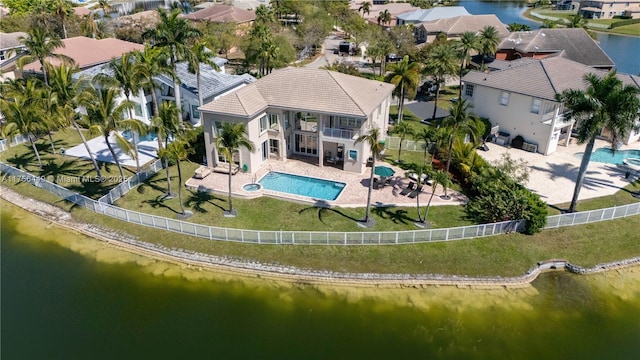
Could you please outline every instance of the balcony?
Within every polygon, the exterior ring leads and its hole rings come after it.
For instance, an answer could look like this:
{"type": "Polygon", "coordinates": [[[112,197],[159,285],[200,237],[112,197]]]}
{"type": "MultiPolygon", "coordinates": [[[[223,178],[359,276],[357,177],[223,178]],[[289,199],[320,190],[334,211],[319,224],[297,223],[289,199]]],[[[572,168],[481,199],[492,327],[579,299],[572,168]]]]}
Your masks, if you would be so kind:
{"type": "Polygon", "coordinates": [[[543,115],[542,123],[550,126],[554,126],[554,130],[565,128],[575,121],[570,117],[570,113],[568,112],[556,114],[553,112],[543,115]]]}
{"type": "Polygon", "coordinates": [[[345,139],[357,139],[360,135],[360,130],[352,130],[336,128],[332,128],[324,127],[323,130],[323,136],[327,137],[345,139]]]}

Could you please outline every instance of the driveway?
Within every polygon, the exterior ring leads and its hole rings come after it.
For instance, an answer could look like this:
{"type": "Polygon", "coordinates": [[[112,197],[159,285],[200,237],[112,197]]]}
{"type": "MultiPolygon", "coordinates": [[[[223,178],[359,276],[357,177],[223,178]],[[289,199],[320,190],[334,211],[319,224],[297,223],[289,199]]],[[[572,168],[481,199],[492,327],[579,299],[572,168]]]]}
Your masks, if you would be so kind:
{"type": "MultiPolygon", "coordinates": [[[[419,118],[422,120],[429,120],[432,118],[435,101],[415,101],[409,103],[405,102],[405,109],[408,109],[412,112],[419,118]]],[[[449,115],[449,111],[439,107],[436,111],[436,119],[447,117],[449,115]]],[[[443,103],[446,101],[439,101],[439,103],[443,103]]]]}

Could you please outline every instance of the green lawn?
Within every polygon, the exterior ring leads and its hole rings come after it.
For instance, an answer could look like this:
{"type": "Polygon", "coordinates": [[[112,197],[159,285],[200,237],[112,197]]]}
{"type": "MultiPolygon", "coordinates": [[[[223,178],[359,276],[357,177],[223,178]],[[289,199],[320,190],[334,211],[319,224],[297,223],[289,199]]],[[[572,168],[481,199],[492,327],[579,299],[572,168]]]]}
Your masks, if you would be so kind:
{"type": "MultiPolygon", "coordinates": [[[[69,128],[63,131],[59,131],[53,134],[54,143],[56,147],[55,155],[47,136],[35,141],[43,163],[43,169],[39,168],[36,156],[29,142],[13,146],[0,154],[0,160],[19,169],[27,171],[37,176],[44,177],[48,180],[74,191],[95,199],[99,198],[119,183],[119,172],[117,166],[111,163],[99,163],[102,175],[107,180],[103,182],[88,181],[92,178],[96,178],[97,174],[91,162],[87,160],[60,154],[62,148],[68,149],[82,143],[79,134],[73,129],[69,128]]],[[[133,175],[134,171],[125,167],[124,172],[126,178],[133,175]]],[[[85,133],[85,137],[89,140],[89,134],[85,133]]]]}
{"type": "MultiPolygon", "coordinates": [[[[640,180],[639,180],[626,186],[621,190],[610,196],[601,197],[579,201],[576,207],[578,211],[586,211],[624,205],[640,201],[640,199],[633,197],[631,193],[640,191],[640,180]]],[[[555,215],[561,213],[560,209],[568,209],[571,203],[564,203],[551,206],[549,208],[549,215],[555,215]]],[[[573,192],[573,189],[569,190],[573,192]]]]}
{"type": "MultiPolygon", "coordinates": [[[[573,13],[560,12],[538,8],[534,9],[529,9],[525,11],[524,16],[535,21],[541,21],[543,20],[530,14],[533,10],[541,15],[553,17],[559,19],[564,19],[569,20],[573,13]]],[[[640,36],[640,24],[633,24],[609,29],[603,29],[592,26],[592,30],[596,31],[607,32],[626,35],[640,36]]],[[[626,20],[624,19],[587,19],[588,23],[595,24],[609,25],[626,20]]]]}
{"type": "MultiPolygon", "coordinates": [[[[237,198],[233,199],[234,208],[238,210],[238,216],[234,218],[224,218],[223,211],[228,209],[228,196],[224,194],[214,194],[184,189],[183,194],[185,208],[195,214],[187,221],[219,227],[265,230],[334,231],[396,231],[417,229],[413,223],[417,216],[416,207],[395,207],[373,208],[371,212],[376,222],[375,228],[367,230],[361,228],[356,224],[356,220],[364,218],[366,208],[336,208],[328,209],[318,208],[308,204],[302,204],[265,197],[250,200],[237,198]]],[[[116,202],[117,206],[128,209],[171,218],[175,218],[180,210],[178,198],[165,199],[166,185],[166,173],[162,171],[116,202]]],[[[462,206],[433,206],[428,217],[434,227],[455,227],[473,224],[465,216],[462,206]]],[[[182,167],[184,180],[193,174],[198,165],[191,163],[184,163],[182,167]]],[[[177,193],[177,173],[174,166],[171,170],[173,192],[177,193]]],[[[421,200],[423,211],[428,197],[423,193],[421,200]]]]}

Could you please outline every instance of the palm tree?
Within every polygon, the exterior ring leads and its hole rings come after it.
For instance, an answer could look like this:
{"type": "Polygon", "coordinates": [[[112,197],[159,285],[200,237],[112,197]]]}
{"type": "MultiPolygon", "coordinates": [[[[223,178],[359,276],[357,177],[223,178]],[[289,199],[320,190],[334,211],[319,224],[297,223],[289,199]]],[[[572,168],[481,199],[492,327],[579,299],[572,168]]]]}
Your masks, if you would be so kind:
{"type": "Polygon", "coordinates": [[[604,127],[611,132],[610,140],[614,149],[617,143],[626,136],[630,130],[634,128],[634,122],[640,111],[640,89],[635,86],[623,84],[614,70],[601,77],[592,73],[584,75],[584,80],[587,86],[585,90],[572,89],[566,90],[557,95],[557,100],[563,102],[568,109],[572,111],[572,117],[577,120],[578,144],[587,143],[576,181],[574,192],[569,211],[574,212],[596,139],[604,127]]]}
{"type": "Polygon", "coordinates": [[[112,9],[111,5],[109,4],[108,0],[99,0],[98,3],[98,7],[102,10],[103,14],[103,17],[108,18],[110,17],[110,13],[112,9]]]}
{"type": "Polygon", "coordinates": [[[57,58],[65,61],[74,62],[70,58],[64,55],[53,53],[56,49],[65,46],[61,39],[56,35],[42,28],[34,27],[27,32],[28,36],[26,37],[21,36],[19,39],[20,43],[27,49],[28,55],[23,57],[18,60],[18,65],[21,70],[26,65],[36,60],[40,63],[42,70],[45,84],[48,85],[48,81],[45,63],[46,58],[57,58]]]}
{"type": "Polygon", "coordinates": [[[420,64],[416,62],[409,62],[409,56],[404,56],[403,60],[390,66],[390,73],[385,76],[385,82],[391,83],[396,85],[395,92],[399,98],[398,115],[397,124],[402,122],[403,115],[404,101],[405,96],[412,100],[416,94],[420,79],[420,64]]]}
{"type": "Polygon", "coordinates": [[[73,6],[69,0],[53,0],[52,4],[54,8],[55,15],[59,17],[61,21],[63,29],[63,36],[66,40],[67,36],[67,32],[65,20],[68,16],[74,15],[73,6]]]}
{"type": "Polygon", "coordinates": [[[126,181],[122,166],[109,140],[111,133],[115,137],[118,147],[127,153],[132,154],[131,144],[120,134],[119,130],[130,128],[129,123],[137,121],[133,119],[124,119],[125,114],[132,106],[131,102],[125,101],[119,104],[117,100],[120,90],[113,88],[103,88],[97,89],[93,87],[87,90],[87,95],[82,99],[87,113],[85,116],[86,121],[90,124],[90,131],[99,134],[103,136],[110,152],[119,170],[122,182],[126,181]]]}
{"type": "Polygon", "coordinates": [[[102,177],[100,169],[94,155],[91,150],[77,122],[79,114],[75,110],[80,102],[80,99],[83,95],[83,90],[87,85],[86,79],[82,78],[77,80],[73,78],[73,74],[78,70],[77,66],[72,68],[63,64],[59,66],[49,68],[50,78],[50,86],[52,91],[55,95],[59,109],[59,115],[64,118],[67,122],[71,123],[78,133],[93,164],[98,177],[102,177]]]}
{"type": "MultiPolygon", "coordinates": [[[[37,136],[42,130],[42,112],[37,109],[36,103],[26,95],[21,95],[17,94],[9,99],[0,99],[0,110],[4,115],[6,123],[2,128],[2,136],[12,139],[20,135],[27,136],[38,161],[39,166],[42,170],[43,164],[39,152],[35,144],[35,140],[37,136]]],[[[28,79],[26,87],[32,86],[28,83],[36,81],[33,79],[28,79]]]]}
{"type": "Polygon", "coordinates": [[[440,90],[440,85],[445,82],[446,76],[456,74],[458,70],[457,67],[457,55],[453,46],[449,43],[440,43],[435,46],[429,54],[424,69],[424,73],[433,77],[436,84],[436,90],[434,106],[432,117],[432,120],[435,120],[440,90]]]}
{"type": "Polygon", "coordinates": [[[482,66],[484,66],[484,57],[487,55],[494,55],[500,43],[500,39],[499,34],[496,28],[492,26],[485,26],[480,33],[479,38],[481,53],[483,55],[482,60],[482,66]]]}
{"type": "MultiPolygon", "coordinates": [[[[425,144],[424,148],[424,152],[423,163],[426,164],[427,160],[427,155],[428,151],[435,139],[436,131],[431,127],[423,127],[420,131],[413,134],[413,139],[419,141],[423,141],[425,144]]],[[[431,162],[433,158],[431,155],[431,162]]]]}
{"type": "MultiPolygon", "coordinates": [[[[135,55],[132,51],[123,54],[120,59],[112,59],[106,67],[110,70],[110,74],[100,73],[93,78],[104,86],[113,86],[121,90],[124,94],[127,102],[131,102],[131,93],[138,93],[141,87],[141,75],[135,60],[135,55]]],[[[134,145],[136,164],[136,172],[140,173],[140,166],[138,150],[138,134],[145,134],[142,128],[132,134],[134,145]]],[[[133,119],[133,106],[128,108],[129,119],[133,119]]]]}
{"type": "Polygon", "coordinates": [[[371,4],[370,2],[366,1],[361,4],[362,5],[358,8],[358,12],[362,12],[363,17],[365,14],[370,14],[371,4]]]}
{"type": "Polygon", "coordinates": [[[422,191],[423,183],[427,178],[423,179],[421,175],[424,174],[431,174],[433,169],[430,165],[423,164],[418,166],[415,170],[418,175],[416,178],[417,189],[419,189],[416,194],[416,203],[418,218],[418,222],[425,224],[424,223],[426,219],[422,218],[420,210],[420,194],[422,191]]]}
{"type": "Polygon", "coordinates": [[[189,142],[181,139],[180,140],[176,140],[167,145],[166,149],[159,150],[159,156],[175,160],[178,172],[178,179],[179,185],[178,192],[178,196],[181,212],[180,214],[184,217],[186,214],[182,198],[182,188],[183,186],[181,169],[180,162],[188,159],[188,155],[193,151],[189,147],[189,142]]]}
{"type": "Polygon", "coordinates": [[[471,51],[475,51],[480,50],[480,42],[478,36],[473,32],[467,31],[462,34],[460,38],[457,42],[457,48],[460,53],[459,89],[459,94],[458,98],[461,99],[462,97],[462,81],[463,73],[467,63],[469,60],[471,51]]]}
{"type": "Polygon", "coordinates": [[[366,226],[371,227],[374,225],[374,221],[370,216],[371,194],[372,194],[374,174],[376,161],[381,155],[384,148],[384,143],[381,142],[379,128],[372,128],[368,134],[363,135],[359,136],[355,142],[355,144],[362,142],[366,142],[369,146],[371,152],[372,161],[369,185],[365,217],[363,222],[366,226]]]}
{"type": "Polygon", "coordinates": [[[569,22],[567,25],[568,28],[584,28],[586,25],[587,21],[581,14],[577,13],[572,15],[569,18],[569,22]]]}
{"type": "Polygon", "coordinates": [[[171,181],[168,161],[168,157],[159,155],[161,151],[165,148],[164,144],[168,144],[170,137],[179,135],[181,124],[177,117],[177,110],[174,103],[167,102],[163,102],[160,106],[158,115],[153,118],[149,127],[149,131],[156,133],[158,142],[159,156],[164,160],[164,165],[166,173],[167,185],[167,189],[166,196],[172,196],[171,189],[171,181]]]}
{"type": "Polygon", "coordinates": [[[201,64],[205,64],[211,66],[216,71],[220,71],[220,67],[214,62],[215,54],[206,47],[206,43],[198,40],[187,54],[188,66],[188,71],[195,74],[197,79],[197,87],[199,103],[200,106],[204,105],[201,83],[201,64]]]}
{"type": "Polygon", "coordinates": [[[382,24],[382,25],[390,23],[392,19],[392,16],[388,9],[384,9],[384,11],[379,12],[379,14],[377,18],[377,21],[378,25],[382,24]]]}
{"type": "Polygon", "coordinates": [[[233,154],[241,148],[245,148],[253,153],[256,145],[244,135],[246,135],[246,128],[244,124],[238,123],[239,124],[224,123],[221,132],[216,139],[216,146],[218,150],[226,159],[229,164],[228,179],[228,183],[229,195],[228,193],[229,210],[225,213],[234,216],[238,213],[233,209],[232,202],[231,188],[232,178],[232,172],[233,154]]]}
{"type": "Polygon", "coordinates": [[[402,142],[408,137],[412,137],[414,134],[414,129],[407,122],[403,122],[395,125],[390,133],[394,135],[397,135],[400,139],[398,151],[398,164],[400,161],[402,146],[402,142]]]}
{"type": "Polygon", "coordinates": [[[471,104],[464,99],[461,99],[452,105],[449,110],[451,114],[445,118],[442,125],[451,130],[451,136],[449,140],[448,149],[446,172],[450,174],[450,167],[452,156],[452,149],[454,140],[459,132],[464,132],[465,135],[474,129],[470,125],[478,119],[475,114],[469,112],[471,104]]]}
{"type": "Polygon", "coordinates": [[[162,50],[148,45],[145,45],[144,51],[134,51],[134,56],[136,60],[138,73],[139,75],[140,86],[151,93],[153,114],[156,117],[159,113],[157,95],[155,91],[158,85],[154,78],[163,74],[171,74],[173,71],[168,63],[168,58],[162,50]]]}
{"type": "Polygon", "coordinates": [[[419,209],[418,210],[419,220],[423,222],[428,227],[428,222],[427,220],[431,202],[436,192],[438,184],[443,187],[445,195],[446,197],[446,190],[450,185],[451,182],[449,174],[440,170],[438,170],[434,172],[433,171],[431,179],[432,182],[431,187],[432,185],[432,192],[427,205],[425,212],[424,217],[419,216],[421,215],[419,209]]]}
{"type": "Polygon", "coordinates": [[[171,75],[174,83],[175,100],[179,119],[183,120],[180,93],[180,80],[176,73],[176,66],[177,62],[184,60],[189,51],[191,41],[198,37],[202,36],[201,31],[194,27],[185,19],[181,17],[181,12],[178,8],[169,13],[161,8],[158,8],[159,21],[155,28],[143,32],[142,38],[151,40],[154,47],[161,48],[168,56],[172,71],[171,75]]]}

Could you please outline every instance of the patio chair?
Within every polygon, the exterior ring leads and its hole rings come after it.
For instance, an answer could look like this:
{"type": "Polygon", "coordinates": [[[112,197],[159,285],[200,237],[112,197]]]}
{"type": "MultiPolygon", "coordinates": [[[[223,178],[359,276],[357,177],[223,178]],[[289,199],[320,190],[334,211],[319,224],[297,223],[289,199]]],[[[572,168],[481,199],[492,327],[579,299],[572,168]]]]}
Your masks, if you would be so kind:
{"type": "Polygon", "coordinates": [[[400,192],[400,195],[406,195],[410,193],[415,189],[415,185],[417,185],[413,182],[410,182],[409,185],[400,192]]]}
{"type": "Polygon", "coordinates": [[[379,179],[374,177],[373,180],[373,189],[378,190],[380,185],[378,180],[379,179]]]}
{"type": "Polygon", "coordinates": [[[420,185],[407,196],[410,198],[416,198],[418,194],[422,191],[423,186],[421,185],[420,185]]]}

